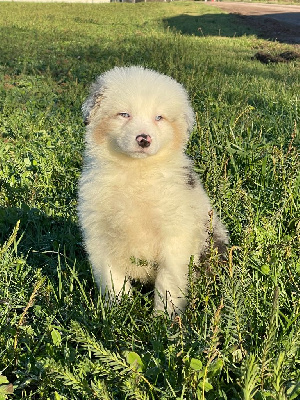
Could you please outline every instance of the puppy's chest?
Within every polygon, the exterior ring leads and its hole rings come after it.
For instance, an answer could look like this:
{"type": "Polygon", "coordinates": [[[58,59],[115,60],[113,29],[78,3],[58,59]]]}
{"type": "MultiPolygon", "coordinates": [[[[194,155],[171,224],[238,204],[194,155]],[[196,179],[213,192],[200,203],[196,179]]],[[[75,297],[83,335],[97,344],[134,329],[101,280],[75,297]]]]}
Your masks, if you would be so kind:
{"type": "Polygon", "coordinates": [[[144,176],[145,180],[118,174],[102,180],[101,190],[98,191],[101,213],[101,228],[110,239],[109,243],[123,253],[125,258],[133,256],[137,259],[146,260],[158,260],[161,249],[167,238],[177,234],[182,231],[182,226],[191,226],[193,217],[191,215],[192,210],[190,194],[186,184],[179,179],[166,179],[166,176],[161,174],[157,177],[144,176]]]}
{"type": "Polygon", "coordinates": [[[101,200],[103,215],[108,225],[112,229],[116,228],[119,232],[122,231],[133,234],[135,231],[140,235],[146,234],[149,236],[154,236],[158,235],[160,230],[164,229],[168,226],[177,225],[179,221],[186,217],[187,211],[190,207],[190,194],[186,184],[177,176],[173,179],[163,174],[158,174],[155,176],[145,175],[139,171],[135,174],[120,174],[104,178],[102,182],[101,200]]]}
{"type": "Polygon", "coordinates": [[[124,224],[124,227],[128,225],[134,225],[135,227],[142,226],[150,226],[154,225],[154,221],[159,221],[161,217],[161,202],[159,198],[159,189],[154,189],[156,188],[142,184],[131,184],[126,184],[115,185],[110,188],[108,194],[111,213],[114,213],[119,222],[124,224]]]}

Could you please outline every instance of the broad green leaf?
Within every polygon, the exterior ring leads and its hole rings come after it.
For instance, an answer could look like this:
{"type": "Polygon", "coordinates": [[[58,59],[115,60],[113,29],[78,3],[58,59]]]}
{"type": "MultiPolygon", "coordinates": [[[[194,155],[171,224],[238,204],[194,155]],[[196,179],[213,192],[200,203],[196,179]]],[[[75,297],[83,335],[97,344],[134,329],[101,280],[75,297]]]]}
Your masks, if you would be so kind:
{"type": "Polygon", "coordinates": [[[126,359],[128,363],[135,371],[140,372],[143,370],[144,366],[144,365],[140,357],[137,353],[133,352],[127,352],[126,355],[126,359]]]}
{"type": "Polygon", "coordinates": [[[8,378],[7,380],[6,376],[0,375],[0,386],[2,384],[9,383],[8,378]]]}
{"type": "Polygon", "coordinates": [[[217,374],[222,369],[223,365],[224,364],[222,359],[217,359],[210,364],[208,368],[209,376],[211,377],[217,374]]]}
{"type": "Polygon", "coordinates": [[[202,362],[198,359],[194,358],[192,358],[190,364],[190,368],[196,371],[200,371],[201,370],[203,366],[202,362]]]}
{"type": "Polygon", "coordinates": [[[268,264],[264,264],[263,266],[262,264],[261,271],[264,275],[269,275],[270,273],[270,266],[268,264]]]}
{"type": "Polygon", "coordinates": [[[59,331],[55,329],[54,329],[51,331],[51,335],[53,343],[56,346],[60,346],[62,340],[61,335],[59,331]]]}
{"type": "Polygon", "coordinates": [[[206,379],[205,382],[203,382],[203,380],[202,379],[199,383],[198,388],[202,388],[203,387],[203,383],[204,384],[204,388],[205,392],[207,392],[212,389],[213,389],[213,387],[206,379]]]}

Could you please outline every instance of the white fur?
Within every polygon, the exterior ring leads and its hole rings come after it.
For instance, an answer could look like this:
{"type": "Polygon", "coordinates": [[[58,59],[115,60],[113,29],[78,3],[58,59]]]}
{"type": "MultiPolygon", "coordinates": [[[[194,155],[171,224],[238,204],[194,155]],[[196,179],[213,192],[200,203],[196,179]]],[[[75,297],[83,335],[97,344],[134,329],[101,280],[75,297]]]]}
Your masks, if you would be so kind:
{"type": "MultiPolygon", "coordinates": [[[[209,221],[210,202],[200,183],[193,174],[191,162],[183,152],[194,122],[194,114],[184,88],[172,78],[141,67],[113,68],[100,76],[92,86],[90,95],[83,105],[83,112],[87,124],[85,162],[79,186],[79,215],[96,282],[104,293],[108,291],[117,295],[124,289],[130,291],[130,279],[155,283],[155,310],[162,310],[167,307],[169,313],[183,311],[186,301],[188,266],[191,254],[197,260],[207,245],[209,221]],[[151,137],[151,144],[143,149],[135,138],[142,134],[151,137]]],[[[218,219],[214,217],[214,235],[219,243],[227,243],[226,230],[218,219]]]]}

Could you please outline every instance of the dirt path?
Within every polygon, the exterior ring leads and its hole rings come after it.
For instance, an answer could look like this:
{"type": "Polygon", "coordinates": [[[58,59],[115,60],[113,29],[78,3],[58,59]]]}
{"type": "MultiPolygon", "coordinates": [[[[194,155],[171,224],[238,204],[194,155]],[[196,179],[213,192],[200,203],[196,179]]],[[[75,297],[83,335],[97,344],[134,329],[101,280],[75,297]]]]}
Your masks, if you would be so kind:
{"type": "Polygon", "coordinates": [[[256,3],[223,2],[217,2],[213,1],[207,3],[214,7],[217,7],[229,13],[238,14],[244,21],[246,23],[257,29],[259,36],[268,39],[276,40],[280,42],[300,45],[300,6],[296,5],[280,5],[256,3]]]}

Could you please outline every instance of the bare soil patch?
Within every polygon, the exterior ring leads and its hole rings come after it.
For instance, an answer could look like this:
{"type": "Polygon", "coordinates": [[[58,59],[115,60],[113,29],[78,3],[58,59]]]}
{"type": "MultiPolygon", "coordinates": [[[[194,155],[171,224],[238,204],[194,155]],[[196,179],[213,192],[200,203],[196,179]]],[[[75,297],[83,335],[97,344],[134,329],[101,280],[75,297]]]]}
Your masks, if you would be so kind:
{"type": "Polygon", "coordinates": [[[276,40],[283,43],[287,43],[296,45],[300,45],[300,6],[294,5],[280,5],[256,3],[223,2],[222,2],[213,2],[209,3],[206,3],[219,8],[232,14],[236,14],[247,24],[256,30],[257,30],[259,36],[267,39],[276,40]]]}
{"type": "Polygon", "coordinates": [[[281,62],[285,63],[287,62],[294,61],[300,58],[300,54],[297,53],[292,51],[287,51],[277,55],[273,55],[269,53],[262,52],[258,52],[251,58],[255,60],[257,60],[261,62],[266,64],[273,63],[277,63],[281,62]]]}

